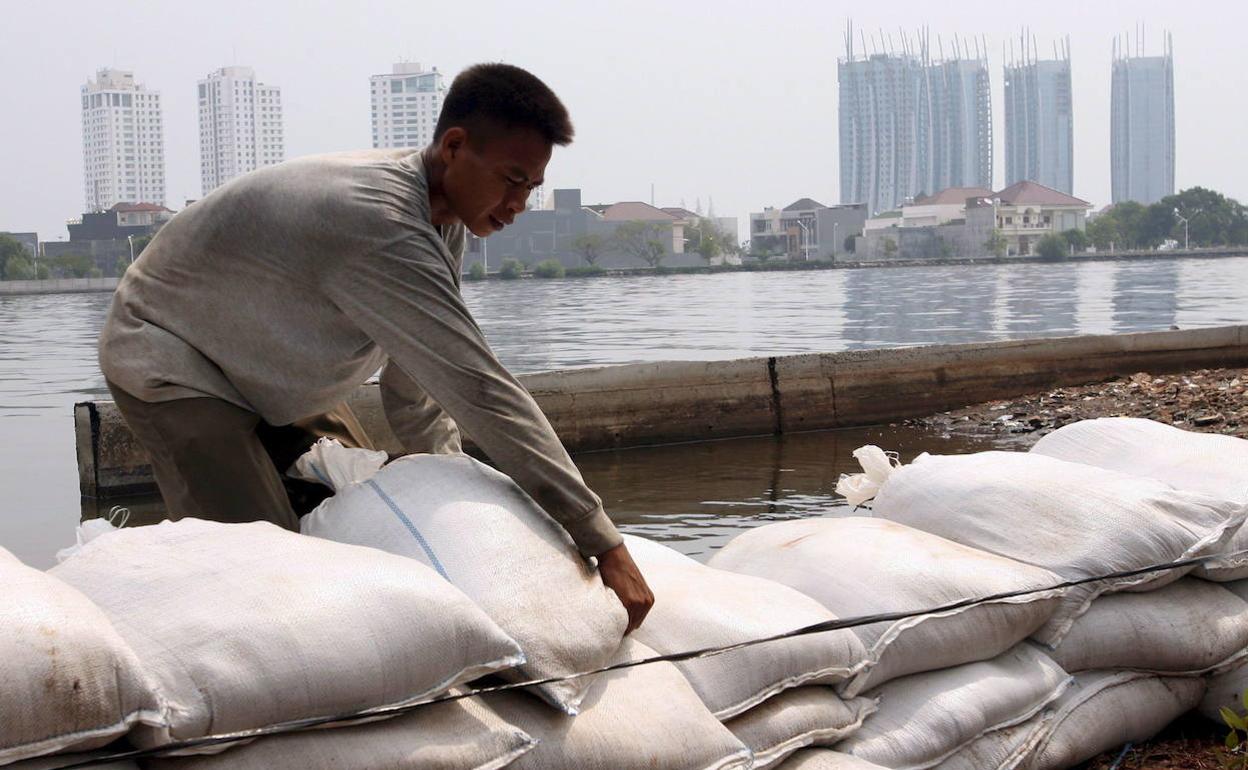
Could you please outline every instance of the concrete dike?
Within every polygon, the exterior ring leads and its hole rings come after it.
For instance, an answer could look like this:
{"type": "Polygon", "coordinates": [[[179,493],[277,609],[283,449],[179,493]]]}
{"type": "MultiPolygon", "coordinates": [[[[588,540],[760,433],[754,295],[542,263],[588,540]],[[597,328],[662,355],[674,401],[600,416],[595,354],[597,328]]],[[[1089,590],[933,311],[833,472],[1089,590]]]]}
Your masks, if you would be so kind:
{"type": "MultiPolygon", "coordinates": [[[[885,423],[1057,387],[1079,385],[1133,372],[1168,373],[1194,369],[1248,365],[1248,325],[1189,330],[1018,340],[1002,342],[896,348],[704,362],[664,362],[556,371],[519,377],[538,401],[570,451],[577,452],[839,428],[885,423]]],[[[156,491],[147,459],[111,401],[76,403],[74,415],[81,492],[85,497],[104,498],[156,491]]],[[[350,400],[373,439],[394,455],[402,451],[383,417],[377,385],[364,385],[350,400]]]]}
{"type": "Polygon", "coordinates": [[[114,292],[120,279],[115,277],[102,277],[100,278],[74,278],[56,279],[0,281],[0,296],[14,295],[64,294],[79,293],[114,292]]]}

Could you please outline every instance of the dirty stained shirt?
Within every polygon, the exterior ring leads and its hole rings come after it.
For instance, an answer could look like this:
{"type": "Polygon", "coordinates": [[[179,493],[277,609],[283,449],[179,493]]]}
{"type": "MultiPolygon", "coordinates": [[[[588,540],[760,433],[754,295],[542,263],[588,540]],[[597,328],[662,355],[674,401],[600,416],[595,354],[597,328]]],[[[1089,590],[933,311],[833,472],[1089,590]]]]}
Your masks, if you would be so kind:
{"type": "Polygon", "coordinates": [[[205,396],[227,400],[278,426],[331,409],[384,365],[380,382],[383,407],[394,432],[408,452],[457,452],[461,427],[491,460],[566,529],[584,555],[597,555],[622,540],[531,395],[498,361],[460,296],[459,279],[465,237],[462,225],[439,228],[432,225],[424,166],[419,153],[410,149],[331,154],[293,160],[240,176],[183,210],[162,228],[120,282],[100,338],[100,365],[106,377],[131,395],[150,402],[205,396]]]}

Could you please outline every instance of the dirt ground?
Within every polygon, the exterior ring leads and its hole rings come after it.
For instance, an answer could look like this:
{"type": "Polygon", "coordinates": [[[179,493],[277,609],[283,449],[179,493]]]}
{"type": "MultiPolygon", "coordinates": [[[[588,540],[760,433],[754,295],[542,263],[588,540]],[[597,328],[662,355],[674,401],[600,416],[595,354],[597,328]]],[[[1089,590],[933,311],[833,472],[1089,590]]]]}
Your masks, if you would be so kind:
{"type": "MultiPolygon", "coordinates": [[[[1140,373],[1086,386],[1061,388],[1022,397],[980,404],[907,422],[951,434],[998,437],[1016,440],[1020,449],[1031,445],[1042,436],[1066,424],[1084,419],[1113,416],[1144,417],[1194,431],[1222,433],[1248,438],[1248,369],[1217,369],[1167,375],[1140,373]]],[[[1106,753],[1082,765],[1080,770],[1222,770],[1224,763],[1218,752],[1227,730],[1193,713],[1179,720],[1148,742],[1106,753]]]]}
{"type": "Polygon", "coordinates": [[[1124,416],[1148,418],[1188,430],[1221,433],[1248,438],[1248,369],[1217,369],[1156,376],[1143,372],[1090,385],[1061,388],[1012,399],[984,403],[906,422],[956,434],[1016,438],[1020,446],[1028,446],[1045,434],[1068,423],[1097,417],[1124,416]]]}

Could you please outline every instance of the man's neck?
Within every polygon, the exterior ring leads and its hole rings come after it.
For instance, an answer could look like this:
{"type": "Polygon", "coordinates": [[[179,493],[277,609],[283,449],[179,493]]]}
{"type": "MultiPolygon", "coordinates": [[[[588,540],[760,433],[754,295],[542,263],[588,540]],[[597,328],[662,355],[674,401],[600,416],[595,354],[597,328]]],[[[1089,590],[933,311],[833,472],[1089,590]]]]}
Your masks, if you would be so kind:
{"type": "Polygon", "coordinates": [[[455,224],[458,220],[451,210],[443,189],[443,181],[445,173],[445,165],[438,156],[435,147],[430,146],[421,151],[421,158],[424,166],[429,196],[431,223],[436,226],[455,224]]]}

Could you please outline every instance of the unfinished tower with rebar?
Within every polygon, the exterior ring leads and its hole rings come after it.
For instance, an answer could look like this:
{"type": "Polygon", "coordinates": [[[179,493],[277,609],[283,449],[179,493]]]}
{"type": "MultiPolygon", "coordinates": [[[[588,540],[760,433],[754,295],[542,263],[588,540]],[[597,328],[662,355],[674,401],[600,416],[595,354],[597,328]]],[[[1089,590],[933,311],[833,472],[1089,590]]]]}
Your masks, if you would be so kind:
{"type": "Polygon", "coordinates": [[[1162,56],[1147,56],[1143,42],[1144,36],[1141,28],[1133,38],[1129,35],[1114,39],[1113,48],[1111,119],[1111,182],[1113,203],[1130,200],[1150,205],[1175,192],[1175,115],[1172,37],[1165,34],[1162,56]]]}
{"type": "Polygon", "coordinates": [[[954,40],[947,57],[941,40],[933,52],[926,29],[913,38],[900,30],[897,38],[882,31],[869,37],[859,30],[856,35],[851,21],[845,30],[845,56],[838,61],[840,189],[842,203],[866,203],[872,213],[890,210],[922,193],[933,193],[949,187],[992,187],[993,167],[991,105],[987,56],[979,41],[954,40]]]}
{"type": "Polygon", "coordinates": [[[1010,41],[1004,64],[1006,186],[1022,181],[1034,181],[1069,195],[1073,194],[1073,143],[1074,127],[1069,38],[1053,43],[1053,59],[1040,59],[1035,37],[1024,31],[1017,40],[1010,41]]]}

